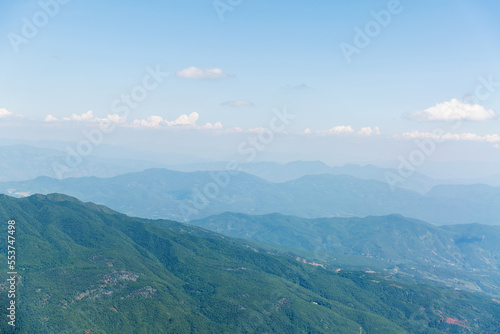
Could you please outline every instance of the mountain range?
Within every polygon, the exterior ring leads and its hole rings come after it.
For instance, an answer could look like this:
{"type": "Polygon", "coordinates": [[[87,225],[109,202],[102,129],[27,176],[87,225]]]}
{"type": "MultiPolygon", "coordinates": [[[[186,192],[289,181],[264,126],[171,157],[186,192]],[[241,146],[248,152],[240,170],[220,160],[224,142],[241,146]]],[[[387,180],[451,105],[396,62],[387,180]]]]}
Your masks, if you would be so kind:
{"type": "Polygon", "coordinates": [[[343,217],[398,214],[423,220],[438,225],[480,223],[500,226],[500,188],[483,185],[438,185],[424,195],[408,190],[391,188],[387,183],[371,180],[364,180],[346,175],[319,174],[305,176],[295,180],[281,183],[273,183],[243,172],[179,172],[163,169],[150,169],[145,171],[126,174],[110,178],[85,177],[60,180],[46,177],[41,177],[28,181],[0,183],[0,193],[16,196],[24,196],[37,193],[63,193],[87,201],[91,201],[131,215],[147,218],[164,218],[185,221],[202,218],[230,211],[251,214],[278,213],[306,218],[333,217],[343,217]]]}
{"type": "MultiPolygon", "coordinates": [[[[54,194],[48,196],[38,195],[17,199],[2,195],[0,199],[0,221],[15,220],[17,259],[17,333],[265,333],[269,332],[298,333],[494,333],[499,327],[500,301],[484,295],[389,280],[369,273],[344,270],[335,272],[316,265],[268,253],[265,249],[253,247],[244,241],[223,236],[200,228],[169,221],[132,218],[96,204],[86,203],[64,195],[54,194]]],[[[0,305],[7,304],[6,283],[0,283],[0,305]]],[[[6,243],[0,243],[0,261],[6,263],[6,243]]],[[[3,320],[0,329],[4,333],[14,333],[3,320]]],[[[2,239],[6,240],[7,228],[1,231],[2,239]]],[[[6,308],[2,307],[0,314],[5,319],[6,308]]]]}
{"type": "MultiPolygon", "coordinates": [[[[117,146],[101,145],[95,146],[90,156],[78,156],[75,145],[62,142],[44,142],[37,144],[42,147],[19,143],[0,146],[0,181],[25,181],[41,176],[60,178],[80,177],[84,176],[111,177],[133,172],[137,172],[152,168],[165,168],[177,171],[187,172],[206,171],[224,171],[229,162],[223,161],[207,161],[207,159],[172,153],[159,153],[124,149],[117,146]]],[[[366,180],[374,180],[386,183],[391,181],[394,187],[414,191],[423,195],[437,185],[470,184],[476,184],[480,183],[496,187],[500,186],[500,174],[474,179],[436,179],[415,171],[411,175],[402,177],[400,171],[394,168],[383,168],[372,165],[361,165],[351,164],[335,166],[331,166],[319,161],[294,161],[286,163],[264,162],[238,163],[239,170],[274,183],[286,182],[310,175],[326,174],[337,175],[347,175],[366,180]]]]}

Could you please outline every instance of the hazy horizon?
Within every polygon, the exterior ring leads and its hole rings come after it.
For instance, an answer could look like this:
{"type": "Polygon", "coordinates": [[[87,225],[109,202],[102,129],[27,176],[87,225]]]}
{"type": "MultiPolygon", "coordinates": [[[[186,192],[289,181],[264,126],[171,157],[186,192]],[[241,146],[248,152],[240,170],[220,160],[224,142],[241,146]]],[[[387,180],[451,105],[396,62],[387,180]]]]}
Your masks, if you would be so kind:
{"type": "Polygon", "coordinates": [[[47,7],[35,2],[1,4],[8,15],[0,25],[0,34],[5,34],[0,89],[0,140],[65,141],[73,151],[84,141],[87,156],[97,153],[100,145],[113,145],[131,149],[191,155],[210,160],[271,161],[319,160],[331,165],[354,163],[397,168],[401,159],[414,160],[414,169],[434,177],[481,177],[498,173],[500,141],[497,112],[500,106],[499,25],[493,14],[500,5],[486,1],[415,2],[403,0],[336,4],[325,2],[312,6],[293,0],[285,5],[241,1],[225,8],[218,1],[201,3],[197,7],[177,0],[167,3],[156,2],[144,7],[129,1],[120,1],[119,16],[113,20],[114,29],[107,29],[108,18],[116,8],[110,4],[69,2],[47,7]],[[432,166],[448,165],[447,169],[432,166]]]}

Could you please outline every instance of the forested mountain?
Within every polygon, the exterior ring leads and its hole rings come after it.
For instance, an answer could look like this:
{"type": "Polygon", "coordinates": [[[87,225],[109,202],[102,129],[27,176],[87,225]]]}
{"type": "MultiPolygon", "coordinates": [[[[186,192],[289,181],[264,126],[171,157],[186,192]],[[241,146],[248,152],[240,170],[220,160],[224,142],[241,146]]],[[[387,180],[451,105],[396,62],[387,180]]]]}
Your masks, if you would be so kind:
{"type": "MultiPolygon", "coordinates": [[[[0,220],[16,219],[17,276],[18,333],[260,333],[271,332],[304,333],[463,333],[492,333],[499,329],[500,304],[489,297],[427,286],[398,283],[365,273],[345,271],[335,272],[282,257],[273,256],[260,249],[251,248],[243,242],[200,229],[171,221],[130,218],[104,207],[56,194],[47,196],[37,195],[22,199],[0,196],[0,220]]],[[[7,304],[6,283],[1,283],[1,304],[7,304]]],[[[6,243],[0,245],[0,260],[5,263],[6,243]]],[[[1,322],[3,334],[12,332],[5,322],[1,322]]],[[[6,228],[2,239],[6,240],[6,228]]],[[[3,319],[6,309],[2,308],[3,319]]]]}
{"type": "Polygon", "coordinates": [[[370,269],[374,269],[388,277],[441,284],[454,288],[486,292],[500,297],[500,227],[475,224],[463,225],[436,226],[417,220],[395,215],[377,217],[371,216],[364,218],[329,218],[307,219],[277,214],[257,216],[234,213],[225,213],[189,223],[226,235],[255,241],[270,248],[285,252],[293,252],[313,261],[317,261],[333,267],[342,268],[346,266],[370,269]]]}

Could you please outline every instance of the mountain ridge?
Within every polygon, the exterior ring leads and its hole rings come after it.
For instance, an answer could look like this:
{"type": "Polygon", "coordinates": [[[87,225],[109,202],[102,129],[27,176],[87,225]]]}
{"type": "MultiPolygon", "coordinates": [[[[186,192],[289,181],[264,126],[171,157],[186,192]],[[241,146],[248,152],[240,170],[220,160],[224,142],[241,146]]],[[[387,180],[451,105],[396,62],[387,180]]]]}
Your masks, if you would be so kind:
{"type": "Polygon", "coordinates": [[[130,173],[108,178],[72,178],[60,180],[45,177],[29,181],[0,183],[0,192],[21,197],[35,193],[64,193],[88,201],[99,203],[126,214],[148,218],[163,218],[186,221],[202,218],[228,211],[252,214],[264,214],[276,212],[307,218],[328,217],[341,217],[398,214],[419,219],[438,225],[448,225],[479,222],[485,224],[500,225],[500,188],[481,185],[453,186],[445,185],[437,187],[435,191],[425,195],[402,189],[392,189],[388,184],[373,180],[363,180],[347,175],[310,175],[283,183],[273,183],[244,172],[192,172],[188,173],[156,168],[140,172],[130,173]],[[462,194],[460,198],[452,198],[458,194],[462,194]]]}
{"type": "MultiPolygon", "coordinates": [[[[16,219],[16,233],[18,252],[18,309],[20,333],[106,333],[113,332],[136,333],[235,333],[270,332],[319,333],[341,333],[362,331],[373,333],[402,333],[425,329],[427,333],[466,332],[461,327],[442,320],[448,318],[465,322],[478,333],[485,333],[500,324],[493,314],[500,312],[500,306],[487,297],[433,287],[382,280],[370,274],[346,271],[336,273],[294,260],[270,254],[241,242],[200,228],[169,221],[132,218],[97,205],[59,194],[37,195],[18,199],[0,195],[0,220],[16,219]],[[469,309],[468,303],[474,303],[476,309],[469,309]]],[[[0,260],[5,260],[5,245],[0,244],[0,260]]],[[[12,333],[3,321],[0,328],[5,333],[12,333]]],[[[0,303],[5,306],[6,294],[1,293],[0,303]]],[[[0,283],[0,288],[3,292],[6,285],[0,283]]]]}

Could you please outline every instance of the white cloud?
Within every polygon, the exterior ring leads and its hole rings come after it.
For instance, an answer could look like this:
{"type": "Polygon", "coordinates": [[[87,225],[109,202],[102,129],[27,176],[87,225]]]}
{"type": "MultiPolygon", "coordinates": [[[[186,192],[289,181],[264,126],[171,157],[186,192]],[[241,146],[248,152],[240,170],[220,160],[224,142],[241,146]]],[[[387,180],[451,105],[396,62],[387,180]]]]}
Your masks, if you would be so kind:
{"type": "Polygon", "coordinates": [[[66,117],[62,119],[65,121],[79,121],[77,122],[84,121],[90,121],[94,119],[93,112],[91,111],[86,112],[88,113],[84,113],[80,115],[74,114],[71,115],[71,117],[66,117]]]}
{"type": "Polygon", "coordinates": [[[169,122],[166,120],[164,121],[167,126],[184,125],[188,125],[195,126],[196,122],[199,118],[199,114],[195,112],[194,112],[189,115],[189,116],[185,114],[180,115],[176,120],[169,122]]]}
{"type": "Polygon", "coordinates": [[[17,119],[23,119],[27,118],[23,115],[21,114],[15,114],[9,111],[5,108],[0,108],[0,119],[8,119],[16,121],[14,120],[17,119]]]}
{"type": "Polygon", "coordinates": [[[249,128],[247,131],[247,132],[252,133],[262,133],[266,131],[264,127],[259,127],[255,128],[249,128]]]}
{"type": "Polygon", "coordinates": [[[105,123],[111,123],[118,124],[124,127],[141,128],[157,128],[180,127],[196,129],[222,129],[222,122],[211,123],[207,123],[203,125],[198,125],[197,122],[199,118],[199,114],[195,112],[188,115],[183,114],[171,121],[167,120],[160,116],[154,115],[150,116],[145,119],[136,119],[131,122],[127,122],[127,118],[116,114],[110,114],[103,118],[95,117],[92,111],[89,111],[80,115],[74,114],[69,117],[65,117],[61,119],[49,114],[45,117],[44,122],[48,123],[52,122],[61,124],[64,122],[83,122],[92,124],[105,123]]]}
{"type": "Polygon", "coordinates": [[[0,119],[3,118],[7,118],[11,116],[12,116],[12,112],[11,112],[4,108],[0,108],[0,119]]]}
{"type": "Polygon", "coordinates": [[[180,78],[195,79],[211,79],[224,78],[230,76],[223,72],[222,68],[212,68],[204,70],[196,67],[190,67],[176,72],[176,76],[180,78]]]}
{"type": "Polygon", "coordinates": [[[203,126],[202,127],[202,128],[207,129],[222,129],[222,127],[223,127],[221,122],[216,122],[216,123],[212,125],[211,123],[207,123],[203,126]]]}
{"type": "MultiPolygon", "coordinates": [[[[336,126],[331,128],[327,130],[320,130],[316,131],[316,134],[322,136],[366,136],[364,137],[373,136],[377,136],[381,134],[379,127],[364,127],[360,129],[362,130],[356,131],[352,126],[346,125],[336,126]]],[[[312,130],[307,129],[301,134],[310,134],[312,130]]]]}
{"type": "Polygon", "coordinates": [[[326,130],[322,130],[316,132],[319,134],[322,135],[344,135],[351,134],[355,132],[353,128],[350,126],[340,125],[342,126],[336,126],[325,131],[326,130]]]}
{"type": "Polygon", "coordinates": [[[452,100],[438,104],[423,111],[418,111],[409,115],[408,118],[419,121],[456,121],[460,120],[467,121],[482,121],[491,120],[497,118],[496,112],[477,104],[467,104],[457,99],[452,99],[452,100]]]}
{"type": "Polygon", "coordinates": [[[364,127],[357,133],[363,136],[365,136],[380,135],[381,133],[379,127],[373,127],[375,128],[368,127],[364,127]]]}
{"type": "Polygon", "coordinates": [[[141,120],[137,119],[133,121],[132,126],[133,127],[137,128],[146,127],[153,128],[160,127],[160,126],[164,121],[162,117],[160,116],[151,116],[146,119],[141,120]]]}
{"type": "Polygon", "coordinates": [[[486,142],[491,143],[500,143],[500,135],[496,134],[486,135],[480,135],[472,133],[444,133],[442,134],[438,133],[424,132],[414,131],[412,132],[406,132],[402,134],[402,137],[408,139],[429,139],[445,141],[445,140],[462,141],[486,142]]]}
{"type": "Polygon", "coordinates": [[[52,115],[50,114],[46,116],[44,120],[44,122],[54,122],[58,121],[58,119],[52,115]]]}
{"type": "Polygon", "coordinates": [[[96,120],[102,122],[123,123],[126,122],[126,116],[124,117],[122,117],[117,114],[108,114],[106,118],[100,119],[97,118],[96,120]]]}
{"type": "Polygon", "coordinates": [[[238,100],[234,101],[227,101],[221,104],[224,106],[237,107],[243,107],[254,106],[254,103],[253,103],[249,101],[241,100],[238,100]]]}
{"type": "MultiPolygon", "coordinates": [[[[99,118],[94,116],[93,111],[89,111],[80,115],[73,114],[69,117],[62,118],[62,121],[84,122],[101,123],[123,123],[126,121],[126,117],[122,117],[117,114],[110,114],[103,118],[99,118]]],[[[59,120],[51,115],[47,115],[44,121],[47,122],[55,122],[59,120]]]]}
{"type": "Polygon", "coordinates": [[[221,121],[214,124],[210,123],[200,126],[196,124],[199,117],[199,113],[194,112],[189,115],[183,114],[176,119],[172,121],[168,121],[167,119],[164,119],[160,116],[151,116],[146,119],[137,119],[132,122],[131,126],[135,128],[157,128],[178,127],[182,127],[198,129],[221,129],[222,127],[221,121]]]}

